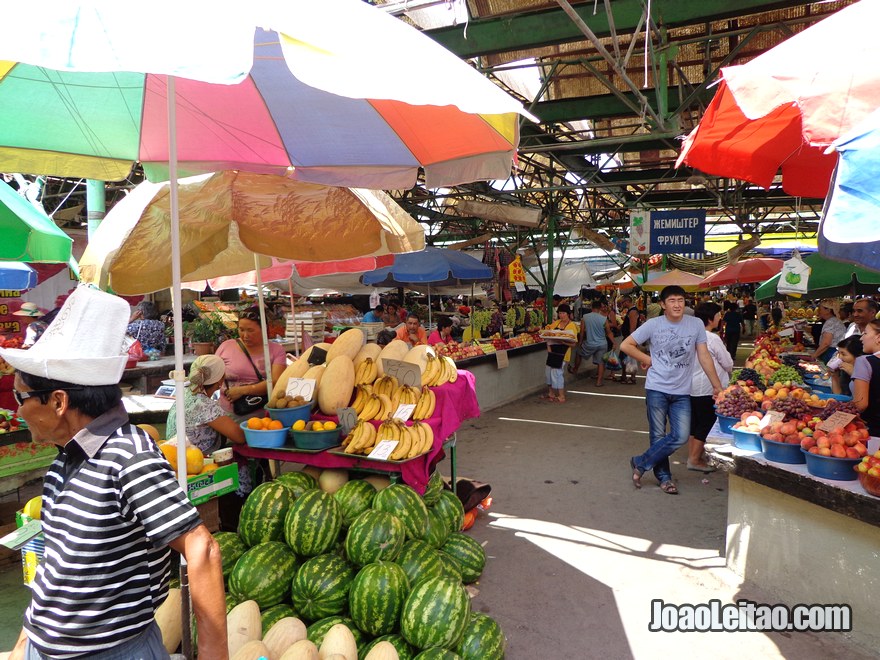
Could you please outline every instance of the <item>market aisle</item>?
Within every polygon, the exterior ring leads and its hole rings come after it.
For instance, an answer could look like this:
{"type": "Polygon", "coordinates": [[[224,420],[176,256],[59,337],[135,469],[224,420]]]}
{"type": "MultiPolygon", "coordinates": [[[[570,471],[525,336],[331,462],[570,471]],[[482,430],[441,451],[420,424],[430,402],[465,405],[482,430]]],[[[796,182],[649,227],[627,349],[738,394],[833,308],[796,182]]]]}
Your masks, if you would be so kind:
{"type": "Polygon", "coordinates": [[[653,658],[658,657],[769,658],[876,657],[856,650],[843,650],[836,635],[733,633],[652,633],[648,631],[652,598],[671,603],[705,603],[714,598],[728,604],[742,598],[774,604],[774,595],[740,591],[737,577],[724,567],[727,479],[724,473],[705,474],[685,470],[683,451],[674,456],[673,472],[682,493],[674,497],[662,493],[648,474],[641,492],[632,488],[627,460],[647,443],[643,379],[636,386],[610,384],[598,389],[583,377],[571,384],[568,404],[547,404],[532,398],[497,409],[464,426],[458,435],[458,474],[491,483],[494,502],[489,514],[481,514],[472,532],[486,547],[490,560],[479,584],[474,607],[497,618],[509,638],[509,659],[522,660],[541,658],[653,658]]]}

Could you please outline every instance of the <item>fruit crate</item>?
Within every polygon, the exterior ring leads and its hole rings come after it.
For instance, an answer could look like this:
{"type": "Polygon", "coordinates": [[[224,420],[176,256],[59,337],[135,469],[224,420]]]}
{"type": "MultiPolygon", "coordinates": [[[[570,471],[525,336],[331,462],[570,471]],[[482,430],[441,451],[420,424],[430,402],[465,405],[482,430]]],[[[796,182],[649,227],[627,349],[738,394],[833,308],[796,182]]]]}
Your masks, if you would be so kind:
{"type": "Polygon", "coordinates": [[[385,328],[385,324],[381,322],[372,323],[368,322],[366,323],[361,323],[358,327],[364,331],[368,342],[376,340],[378,333],[385,328]]]}
{"type": "Polygon", "coordinates": [[[312,340],[318,343],[324,340],[325,329],[327,317],[324,312],[297,312],[296,314],[286,314],[286,325],[285,334],[287,338],[293,338],[302,333],[309,335],[312,340]]]}
{"type": "Polygon", "coordinates": [[[214,471],[189,477],[187,481],[187,492],[190,502],[195,505],[203,504],[213,498],[233,492],[239,487],[239,478],[238,465],[234,463],[230,465],[220,467],[214,471]]]}

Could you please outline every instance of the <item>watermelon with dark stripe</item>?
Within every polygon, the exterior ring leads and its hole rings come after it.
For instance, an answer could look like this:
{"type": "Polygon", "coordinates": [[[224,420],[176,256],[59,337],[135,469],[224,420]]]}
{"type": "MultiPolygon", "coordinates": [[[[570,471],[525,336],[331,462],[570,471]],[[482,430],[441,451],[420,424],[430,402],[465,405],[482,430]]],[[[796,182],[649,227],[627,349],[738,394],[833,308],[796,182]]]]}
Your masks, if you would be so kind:
{"type": "Polygon", "coordinates": [[[472,612],[461,640],[456,650],[463,660],[502,660],[504,657],[506,641],[501,628],[495,620],[484,614],[477,612],[472,612]]]}
{"type": "Polygon", "coordinates": [[[461,583],[447,578],[432,578],[423,581],[414,586],[406,600],[400,620],[401,634],[411,644],[423,650],[435,647],[454,649],[461,639],[470,616],[470,602],[467,592],[461,583]]]}
{"type": "Polygon", "coordinates": [[[434,647],[424,650],[415,657],[414,660],[461,660],[460,656],[454,652],[444,648],[434,647]]]}
{"type": "Polygon", "coordinates": [[[295,498],[300,497],[305,491],[319,488],[318,483],[311,475],[299,471],[282,473],[274,480],[289,487],[293,493],[295,498]]]}
{"type": "Polygon", "coordinates": [[[295,574],[298,564],[295,552],[282,542],[274,541],[259,544],[246,551],[234,566],[229,579],[229,592],[243,600],[255,600],[261,609],[267,608],[280,603],[288,598],[291,580],[295,574]]]}
{"type": "Polygon", "coordinates": [[[443,565],[438,550],[425,541],[414,539],[405,543],[395,561],[403,569],[407,576],[411,586],[424,579],[443,576],[444,572],[443,565]]]}
{"type": "Polygon", "coordinates": [[[446,523],[449,532],[456,532],[461,531],[465,512],[462,503],[452,491],[446,490],[442,490],[437,501],[433,508],[446,523]]]}
{"type": "Polygon", "coordinates": [[[340,623],[345,625],[352,633],[355,639],[356,644],[359,649],[370,641],[369,637],[355,625],[354,621],[348,617],[339,615],[335,615],[320,620],[313,623],[307,627],[307,638],[311,641],[318,647],[320,647],[328,631],[335,625],[340,623]]]}
{"type": "Polygon", "coordinates": [[[349,529],[345,542],[345,548],[348,559],[359,567],[376,561],[383,560],[393,561],[398,555],[405,539],[405,531],[403,523],[395,516],[383,511],[368,510],[356,518],[349,529]]]}
{"type": "Polygon", "coordinates": [[[228,592],[225,596],[226,606],[226,612],[227,614],[236,606],[245,600],[228,592]]]}
{"type": "Polygon", "coordinates": [[[288,604],[282,603],[261,611],[261,627],[264,634],[276,623],[283,618],[288,617],[297,617],[296,611],[288,604]]]}
{"type": "Polygon", "coordinates": [[[390,634],[397,629],[404,602],[409,592],[409,581],[403,569],[395,563],[386,561],[379,561],[365,566],[359,571],[352,584],[349,596],[349,612],[359,629],[370,635],[390,634]]]}
{"type": "Polygon", "coordinates": [[[305,620],[316,621],[337,614],[341,614],[347,609],[349,592],[355,573],[351,565],[343,558],[335,554],[322,554],[308,560],[301,565],[291,583],[291,599],[294,606],[305,620]]]}
{"type": "Polygon", "coordinates": [[[302,557],[311,557],[326,553],[331,550],[336,542],[342,525],[342,513],[333,496],[320,490],[314,489],[305,492],[292,503],[284,523],[286,541],[296,554],[302,557]]]}
{"type": "Polygon", "coordinates": [[[374,486],[368,482],[360,479],[347,481],[334,495],[334,497],[342,510],[344,527],[348,527],[358,515],[371,508],[372,504],[377,492],[374,486]]]}
{"type": "Polygon", "coordinates": [[[441,563],[443,576],[461,582],[462,580],[461,570],[458,564],[451,556],[447,555],[441,551],[438,551],[438,557],[441,563]]]}
{"type": "Polygon", "coordinates": [[[386,512],[398,517],[404,524],[407,538],[420,538],[424,535],[427,522],[427,507],[419,494],[409,486],[404,484],[392,484],[376,494],[372,505],[374,509],[386,512]]]}
{"type": "Polygon", "coordinates": [[[425,503],[428,507],[435,505],[439,498],[440,493],[444,488],[444,483],[441,473],[436,468],[429,478],[425,492],[422,497],[425,503]]]}
{"type": "Polygon", "coordinates": [[[290,507],[294,500],[294,494],[286,485],[276,482],[267,482],[257,486],[248,496],[241,510],[238,532],[241,539],[248,547],[270,541],[284,541],[284,521],[290,507]]]}
{"type": "Polygon", "coordinates": [[[399,634],[380,635],[366,646],[361,653],[359,649],[359,657],[365,657],[379,642],[384,641],[388,642],[394,646],[397,651],[399,660],[413,660],[416,650],[399,634]]]}
{"type": "Polygon", "coordinates": [[[485,566],[486,560],[485,551],[478,541],[467,535],[460,532],[455,532],[450,534],[446,542],[441,548],[441,552],[452,558],[458,566],[464,583],[471,583],[476,581],[480,576],[485,566]]]}
{"type": "Polygon", "coordinates": [[[227,579],[235,564],[248,548],[248,547],[235,532],[220,531],[213,534],[213,535],[219,546],[221,555],[223,577],[227,579]]]}
{"type": "Polygon", "coordinates": [[[434,508],[429,508],[426,527],[422,539],[434,547],[438,549],[444,544],[450,532],[442,513],[434,508]]]}

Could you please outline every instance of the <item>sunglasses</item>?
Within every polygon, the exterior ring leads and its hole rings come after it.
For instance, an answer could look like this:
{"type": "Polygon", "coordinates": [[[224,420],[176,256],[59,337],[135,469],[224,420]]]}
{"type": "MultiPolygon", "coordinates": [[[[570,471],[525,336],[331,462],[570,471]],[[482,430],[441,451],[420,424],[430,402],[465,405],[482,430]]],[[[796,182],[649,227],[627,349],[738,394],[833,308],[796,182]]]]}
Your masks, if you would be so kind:
{"type": "Polygon", "coordinates": [[[13,397],[19,407],[21,407],[25,400],[36,397],[40,397],[41,403],[46,404],[45,396],[59,390],[63,391],[82,390],[82,387],[70,387],[68,388],[60,388],[37,390],[33,390],[26,392],[22,392],[13,389],[12,392],[13,397]]]}

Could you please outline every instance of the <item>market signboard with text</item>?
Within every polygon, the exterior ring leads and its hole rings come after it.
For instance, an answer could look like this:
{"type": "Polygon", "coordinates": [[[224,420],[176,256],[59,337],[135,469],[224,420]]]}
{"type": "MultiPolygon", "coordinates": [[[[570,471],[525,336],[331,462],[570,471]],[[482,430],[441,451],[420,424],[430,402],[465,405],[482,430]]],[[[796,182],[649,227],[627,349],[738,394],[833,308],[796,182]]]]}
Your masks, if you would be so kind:
{"type": "Polygon", "coordinates": [[[630,254],[639,255],[662,254],[683,254],[704,252],[705,247],[706,209],[659,211],[633,211],[630,215],[630,254]]]}

